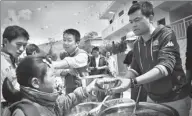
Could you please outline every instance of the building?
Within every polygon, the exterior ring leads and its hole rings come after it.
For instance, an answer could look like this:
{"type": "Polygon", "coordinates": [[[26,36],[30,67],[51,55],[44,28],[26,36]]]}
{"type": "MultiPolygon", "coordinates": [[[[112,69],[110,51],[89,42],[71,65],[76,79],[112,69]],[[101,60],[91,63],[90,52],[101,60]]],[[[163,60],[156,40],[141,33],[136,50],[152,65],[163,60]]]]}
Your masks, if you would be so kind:
{"type": "Polygon", "coordinates": [[[96,37],[92,39],[88,39],[84,42],[87,43],[89,43],[93,46],[101,46],[105,43],[103,43],[103,39],[100,37],[96,37]]]}
{"type": "MultiPolygon", "coordinates": [[[[184,67],[185,61],[186,41],[186,29],[191,22],[192,24],[192,1],[152,1],[154,8],[155,17],[154,18],[154,24],[157,25],[162,24],[171,26],[174,31],[175,31],[178,42],[180,46],[180,50],[183,66],[184,70],[185,69],[185,65],[184,67]]],[[[126,33],[130,31],[131,29],[129,21],[129,17],[127,14],[129,9],[132,4],[132,1],[123,0],[119,1],[113,1],[100,15],[100,19],[103,20],[107,20],[109,21],[109,25],[102,32],[102,38],[106,41],[112,42],[113,41],[117,42],[121,40],[121,38],[125,37],[126,33]]],[[[122,74],[126,72],[126,69],[122,62],[125,56],[125,54],[118,54],[114,57],[116,57],[118,63],[119,73],[122,74]]]]}

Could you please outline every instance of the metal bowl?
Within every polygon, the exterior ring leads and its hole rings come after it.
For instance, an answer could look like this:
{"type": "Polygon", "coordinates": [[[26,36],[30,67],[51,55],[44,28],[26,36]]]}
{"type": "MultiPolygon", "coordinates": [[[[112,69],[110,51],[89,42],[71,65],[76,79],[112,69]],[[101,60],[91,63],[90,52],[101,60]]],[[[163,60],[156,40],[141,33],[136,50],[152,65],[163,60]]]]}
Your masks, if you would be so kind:
{"type": "Polygon", "coordinates": [[[95,85],[96,85],[97,88],[101,91],[107,91],[108,89],[117,87],[121,85],[121,81],[119,80],[113,81],[109,81],[115,79],[112,77],[107,76],[109,77],[104,77],[100,79],[97,80],[95,85]]]}
{"type": "MultiPolygon", "coordinates": [[[[140,102],[138,106],[138,110],[137,108],[135,115],[138,116],[179,116],[177,111],[172,108],[162,105],[158,104],[144,102],[140,102]]],[[[112,107],[106,109],[99,114],[99,116],[131,116],[135,105],[135,103],[121,103],[123,104],[116,105],[112,107]]]]}
{"type": "MultiPolygon", "coordinates": [[[[76,106],[73,108],[72,109],[67,115],[68,116],[87,116],[86,113],[87,113],[92,109],[96,107],[101,103],[99,102],[83,102],[85,103],[81,103],[76,106]]],[[[113,99],[106,101],[102,107],[101,108],[100,112],[98,114],[106,109],[119,104],[124,103],[134,103],[134,100],[130,99],[120,98],[116,99],[113,99]]]]}
{"type": "Polygon", "coordinates": [[[112,99],[105,102],[104,101],[104,105],[106,108],[110,108],[110,107],[124,103],[135,103],[135,101],[131,99],[125,98],[118,98],[116,99],[112,99]]]}
{"type": "Polygon", "coordinates": [[[98,106],[100,104],[97,102],[83,102],[85,103],[81,103],[74,107],[74,109],[73,107],[69,113],[68,112],[66,116],[87,116],[86,113],[87,113],[92,109],[98,106]]]}

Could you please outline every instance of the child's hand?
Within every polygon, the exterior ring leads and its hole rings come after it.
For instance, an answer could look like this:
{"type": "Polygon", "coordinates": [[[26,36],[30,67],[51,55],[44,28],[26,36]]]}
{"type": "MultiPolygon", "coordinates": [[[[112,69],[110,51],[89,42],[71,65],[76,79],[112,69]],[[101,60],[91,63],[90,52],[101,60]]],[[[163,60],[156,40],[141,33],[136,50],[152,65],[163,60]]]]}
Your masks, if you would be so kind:
{"type": "Polygon", "coordinates": [[[93,80],[86,88],[86,91],[90,94],[94,96],[96,95],[93,94],[96,89],[97,91],[96,85],[95,87],[96,80],[97,79],[93,80]]]}

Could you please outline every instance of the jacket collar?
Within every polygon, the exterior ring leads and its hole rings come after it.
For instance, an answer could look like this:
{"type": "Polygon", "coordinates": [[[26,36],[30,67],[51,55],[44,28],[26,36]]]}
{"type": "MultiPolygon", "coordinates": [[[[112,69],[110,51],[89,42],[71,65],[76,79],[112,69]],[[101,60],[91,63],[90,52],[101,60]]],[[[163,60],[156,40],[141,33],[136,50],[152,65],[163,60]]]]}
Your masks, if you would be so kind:
{"type": "Polygon", "coordinates": [[[14,68],[16,68],[16,59],[10,54],[6,52],[1,50],[1,55],[3,55],[7,61],[11,63],[14,68]]]}
{"type": "Polygon", "coordinates": [[[74,56],[76,54],[79,49],[77,46],[76,49],[71,53],[69,53],[68,52],[69,56],[74,56]]]}
{"type": "Polygon", "coordinates": [[[29,87],[20,86],[20,90],[24,97],[32,101],[44,106],[54,107],[56,103],[56,99],[58,98],[58,93],[48,93],[40,91],[37,90],[29,87]]]}

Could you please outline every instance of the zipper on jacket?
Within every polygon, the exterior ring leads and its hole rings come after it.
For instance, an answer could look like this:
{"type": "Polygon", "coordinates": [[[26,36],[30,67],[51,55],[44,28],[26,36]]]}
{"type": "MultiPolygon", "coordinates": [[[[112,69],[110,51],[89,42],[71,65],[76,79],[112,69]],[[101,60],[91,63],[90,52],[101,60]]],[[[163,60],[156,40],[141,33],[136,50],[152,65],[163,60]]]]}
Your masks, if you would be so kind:
{"type": "Polygon", "coordinates": [[[145,53],[146,53],[145,56],[147,60],[147,47],[145,42],[144,41],[145,53]]]}
{"type": "Polygon", "coordinates": [[[153,62],[153,49],[152,45],[153,39],[152,37],[151,44],[151,56],[153,62]]]}
{"type": "Polygon", "coordinates": [[[139,56],[140,64],[143,71],[143,66],[141,60],[140,49],[140,45],[138,40],[138,46],[139,52],[140,58],[139,56]]]}
{"type": "MultiPolygon", "coordinates": [[[[145,52],[145,56],[146,60],[145,61],[147,62],[148,60],[148,54],[147,49],[148,51],[146,43],[144,41],[145,52]]],[[[148,65],[147,69],[148,67],[149,69],[150,63],[146,63],[146,66],[147,65],[148,65]]]]}

